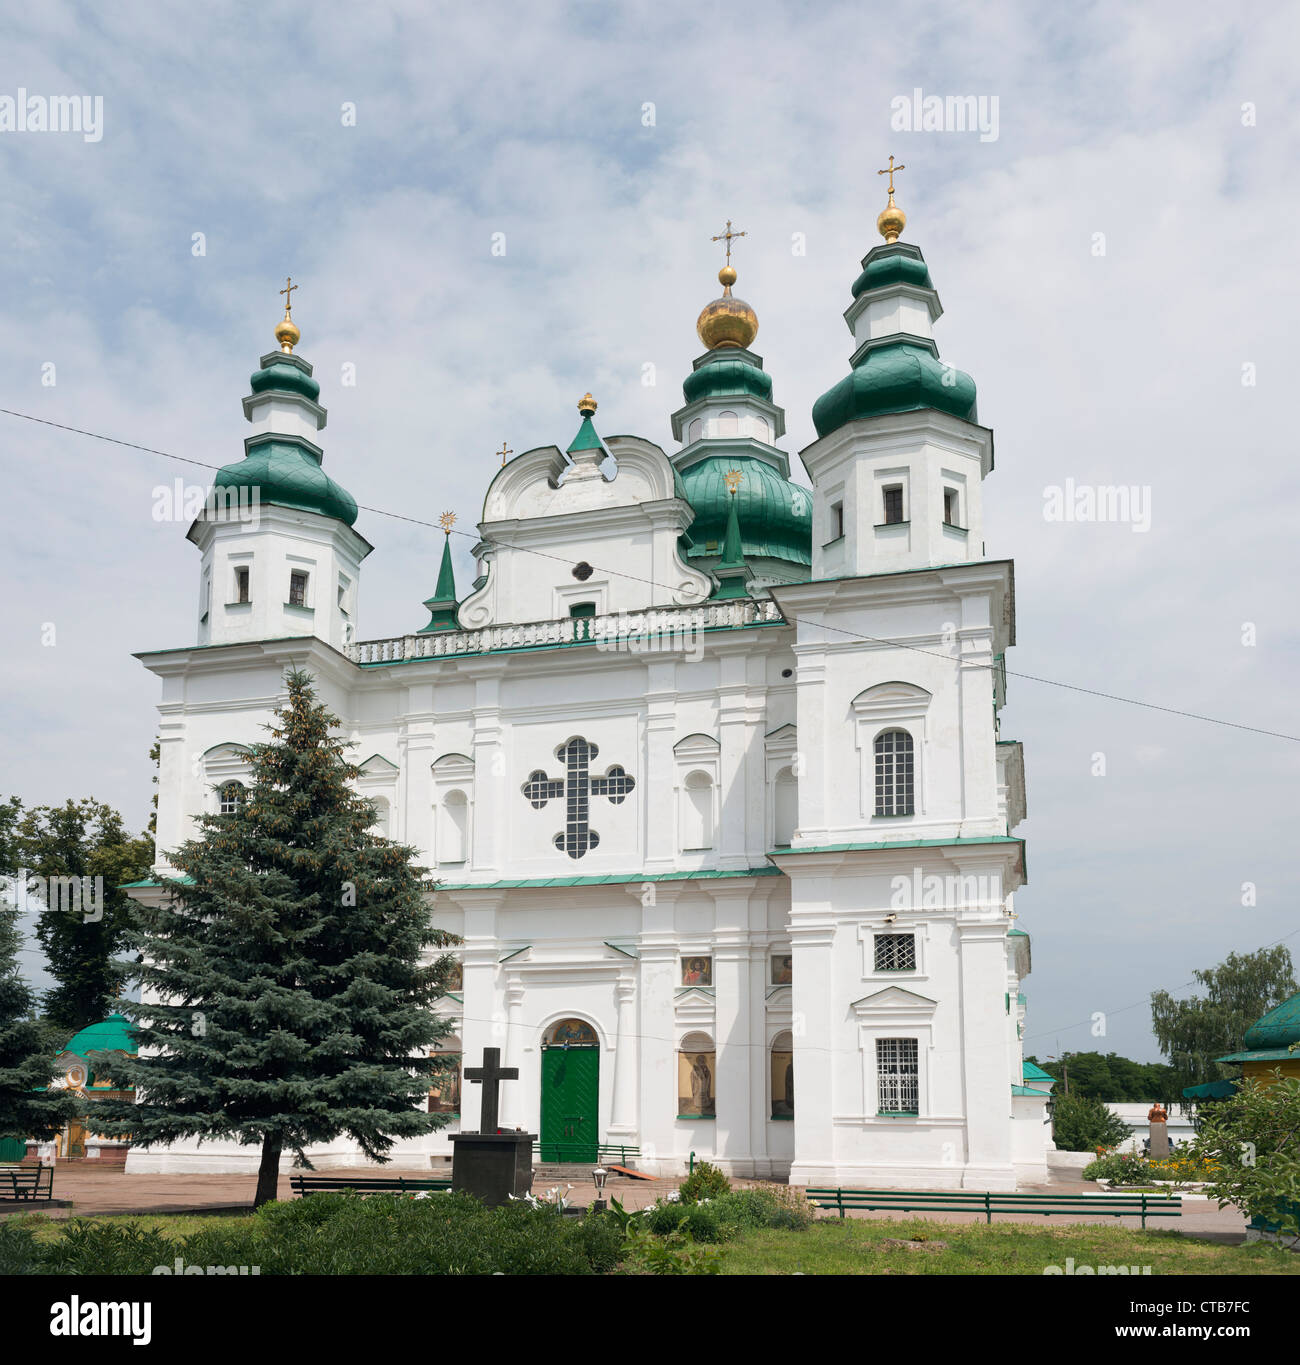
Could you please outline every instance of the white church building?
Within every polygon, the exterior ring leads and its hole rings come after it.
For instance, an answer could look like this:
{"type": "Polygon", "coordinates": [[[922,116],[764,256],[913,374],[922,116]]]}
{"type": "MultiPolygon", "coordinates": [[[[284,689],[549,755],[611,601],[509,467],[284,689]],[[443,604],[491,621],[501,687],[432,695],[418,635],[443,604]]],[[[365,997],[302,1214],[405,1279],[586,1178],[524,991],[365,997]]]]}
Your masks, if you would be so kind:
{"type": "MultiPolygon", "coordinates": [[[[428,904],[436,924],[458,935],[459,987],[441,1002],[468,1065],[494,1046],[521,1077],[501,1087],[502,1124],[539,1133],[542,1159],[623,1159],[653,1173],[683,1174],[692,1153],[734,1174],[822,1184],[1007,1190],[1046,1174],[1046,1089],[1025,1083],[1021,1039],[1030,940],[1016,925],[1012,895],[1025,879],[1022,747],[1001,735],[1005,653],[1015,640],[1013,564],[985,555],[982,487],[993,466],[993,433],[977,421],[974,381],[940,359],[931,328],[943,311],[920,249],[897,238],[905,222],[891,191],[878,245],[865,256],[844,317],[852,337],[849,370],[813,407],[817,439],[799,454],[811,486],[792,482],[772,380],[753,348],[758,319],[731,291],[730,234],[723,294],[700,313],[702,351],[685,380],[668,450],[640,435],[601,435],[590,393],[580,401],[577,435],[513,455],[486,487],[473,585],[458,595],[447,540],[428,616],[400,639],[363,638],[358,587],[371,544],[355,529],[357,502],[322,469],[325,410],[288,311],[245,399],[245,455],[215,477],[229,497],[258,496],[255,525],[209,506],[187,532],[200,557],[195,643],[139,656],[161,681],[158,864],[247,776],[245,746],[262,740],[290,666],[308,669],[352,742],[383,834],[414,846],[439,883],[428,904]]],[[[129,1153],[128,1170],[255,1170],[257,1148],[188,1143],[129,1153]]],[[[397,1165],[441,1167],[450,1157],[449,1127],[393,1149],[397,1165]]],[[[320,1168],[363,1162],[344,1141],[311,1154],[320,1168]]],[[[429,1108],[461,1116],[461,1087],[453,1081],[429,1096],[429,1108]]],[[[464,1086],[464,1127],[478,1127],[478,1087],[464,1086]]],[[[133,890],[141,898],[163,895],[157,880],[133,890]]]]}

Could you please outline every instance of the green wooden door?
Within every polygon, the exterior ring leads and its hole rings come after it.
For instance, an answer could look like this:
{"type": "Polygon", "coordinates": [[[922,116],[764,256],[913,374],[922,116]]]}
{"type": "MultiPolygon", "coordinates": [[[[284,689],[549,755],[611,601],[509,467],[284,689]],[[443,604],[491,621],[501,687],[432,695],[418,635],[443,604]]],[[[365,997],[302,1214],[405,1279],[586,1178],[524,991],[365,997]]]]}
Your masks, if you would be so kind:
{"type": "Polygon", "coordinates": [[[599,1048],[553,1048],[543,1050],[540,1139],[541,1161],[595,1163],[598,1155],[599,1048]]]}

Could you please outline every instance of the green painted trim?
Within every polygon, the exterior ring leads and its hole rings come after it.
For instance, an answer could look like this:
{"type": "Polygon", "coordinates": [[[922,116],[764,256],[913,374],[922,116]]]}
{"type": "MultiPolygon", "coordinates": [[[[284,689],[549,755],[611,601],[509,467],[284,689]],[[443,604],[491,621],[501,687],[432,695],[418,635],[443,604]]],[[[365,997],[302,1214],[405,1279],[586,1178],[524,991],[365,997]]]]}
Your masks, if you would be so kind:
{"type": "Polygon", "coordinates": [[[771,866],[759,866],[741,870],[704,870],[664,873],[631,873],[527,879],[513,879],[482,883],[445,883],[437,885],[436,892],[528,888],[570,887],[588,885],[618,885],[639,882],[659,882],[701,879],[739,879],[782,874],[779,868],[771,866]]]}
{"type": "Polygon", "coordinates": [[[775,849],[768,852],[768,857],[850,851],[865,851],[927,847],[973,846],[1003,844],[1017,844],[1024,848],[1025,840],[1011,836],[959,837],[947,839],[932,839],[854,843],[798,848],[775,849]]]}
{"type": "Polygon", "coordinates": [[[792,1114],[781,1115],[773,1114],[769,1114],[769,1121],[786,1121],[793,1122],[795,1116],[792,1114]]]}
{"type": "Polygon", "coordinates": [[[623,948],[618,945],[608,941],[603,941],[604,945],[619,953],[624,956],[634,960],[638,959],[639,955],[634,948],[623,948]]]}
{"type": "Polygon", "coordinates": [[[517,956],[529,950],[532,945],[526,945],[508,953],[498,959],[498,965],[508,961],[517,956]]]}
{"type": "Polygon", "coordinates": [[[919,1118],[919,1112],[911,1111],[878,1111],[876,1117],[893,1118],[919,1118]]]}
{"type": "Polygon", "coordinates": [[[675,1117],[679,1120],[692,1121],[716,1121],[716,1115],[688,1114],[679,1114],[675,1117]]]}

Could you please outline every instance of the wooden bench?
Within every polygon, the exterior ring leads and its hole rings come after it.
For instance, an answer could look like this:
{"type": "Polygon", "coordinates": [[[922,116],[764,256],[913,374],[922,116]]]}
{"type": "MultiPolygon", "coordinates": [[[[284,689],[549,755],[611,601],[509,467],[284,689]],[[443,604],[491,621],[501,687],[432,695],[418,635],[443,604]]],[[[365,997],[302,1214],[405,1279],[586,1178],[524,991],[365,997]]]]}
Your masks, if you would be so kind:
{"type": "Polygon", "coordinates": [[[898,1210],[908,1212],[983,1212],[990,1225],[994,1214],[1022,1213],[1046,1216],[1089,1214],[1114,1217],[1139,1216],[1144,1229],[1148,1217],[1181,1217],[1181,1198],[1160,1194],[1106,1195],[1030,1194],[937,1190],[933,1191],[861,1190],[830,1188],[809,1188],[806,1192],[809,1201],[818,1207],[838,1209],[841,1220],[849,1210],[898,1210]]]}
{"type": "Polygon", "coordinates": [[[51,1200],[52,1194],[53,1166],[32,1166],[0,1168],[0,1199],[11,1199],[24,1201],[51,1200]]]}
{"type": "Polygon", "coordinates": [[[290,1174],[291,1186],[295,1194],[300,1197],[319,1192],[339,1192],[351,1190],[359,1194],[388,1193],[404,1194],[425,1191],[445,1191],[451,1189],[450,1179],[397,1177],[329,1176],[290,1174]]]}

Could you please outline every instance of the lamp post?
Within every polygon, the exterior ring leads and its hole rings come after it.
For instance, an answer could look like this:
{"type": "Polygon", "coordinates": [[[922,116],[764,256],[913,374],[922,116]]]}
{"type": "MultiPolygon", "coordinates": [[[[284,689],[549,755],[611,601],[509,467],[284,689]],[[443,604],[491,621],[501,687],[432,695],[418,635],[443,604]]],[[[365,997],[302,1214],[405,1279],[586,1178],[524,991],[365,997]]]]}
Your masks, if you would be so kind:
{"type": "Polygon", "coordinates": [[[608,1171],[602,1167],[598,1166],[591,1173],[597,1196],[593,1203],[591,1211],[597,1213],[606,1211],[607,1204],[603,1196],[605,1185],[608,1175],[608,1171]]]}

